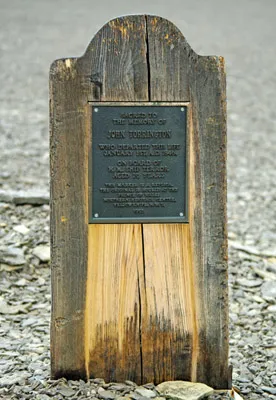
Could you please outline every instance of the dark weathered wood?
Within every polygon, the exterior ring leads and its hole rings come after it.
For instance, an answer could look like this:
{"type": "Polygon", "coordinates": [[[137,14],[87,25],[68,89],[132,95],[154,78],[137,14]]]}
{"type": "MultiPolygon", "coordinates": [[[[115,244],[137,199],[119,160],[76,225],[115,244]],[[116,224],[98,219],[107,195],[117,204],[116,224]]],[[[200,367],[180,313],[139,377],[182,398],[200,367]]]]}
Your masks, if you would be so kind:
{"type": "MultiPolygon", "coordinates": [[[[99,227],[92,224],[89,228],[89,249],[86,316],[87,320],[86,329],[86,355],[87,375],[92,376],[102,376],[108,381],[122,381],[126,379],[141,381],[140,348],[140,330],[139,280],[138,275],[143,263],[142,250],[141,227],[133,225],[103,225],[99,227]],[[98,298],[99,306],[95,311],[95,298],[98,298]]],[[[105,101],[148,101],[148,76],[146,58],[146,28],[144,15],[125,18],[119,18],[111,21],[102,28],[91,42],[84,56],[84,61],[93,86],[93,90],[90,96],[90,100],[105,101]]]]}
{"type": "Polygon", "coordinates": [[[195,272],[197,276],[198,297],[200,301],[199,310],[200,325],[199,336],[198,380],[203,380],[215,387],[227,387],[228,383],[228,292],[228,270],[226,194],[226,97],[224,61],[221,57],[198,57],[198,61],[191,65],[189,72],[189,79],[191,83],[191,97],[192,101],[194,133],[193,138],[196,157],[195,174],[195,197],[197,201],[194,212],[193,231],[193,243],[195,258],[195,272]]]}
{"type": "Polygon", "coordinates": [[[86,121],[85,106],[87,95],[86,88],[82,86],[83,73],[78,59],[69,59],[55,61],[50,68],[50,115],[51,191],[51,251],[52,285],[51,357],[52,373],[54,377],[66,376],[71,377],[86,377],[84,354],[85,350],[83,338],[84,329],[86,292],[85,287],[87,268],[87,197],[86,193],[87,169],[79,167],[87,163],[88,139],[85,129],[86,121]]]}
{"type": "Polygon", "coordinates": [[[148,75],[146,57],[146,28],[144,16],[132,16],[125,18],[119,18],[109,22],[95,35],[83,57],[76,59],[58,60],[51,66],[50,81],[51,140],[51,226],[52,248],[52,321],[51,326],[52,372],[53,377],[66,376],[103,376],[107,380],[141,380],[139,332],[139,292],[138,267],[142,260],[142,250],[141,233],[135,227],[104,225],[100,227],[93,225],[88,226],[88,152],[90,140],[90,113],[89,101],[148,101],[148,75]],[[111,284],[112,293],[105,298],[106,303],[104,308],[100,308],[96,320],[92,302],[96,294],[101,293],[102,280],[98,279],[102,271],[106,271],[106,285],[111,284]],[[111,237],[119,244],[125,242],[127,237],[132,237],[128,244],[132,246],[136,253],[127,249],[118,258],[118,252],[104,247],[101,243],[108,243],[111,237]],[[127,278],[126,287],[130,286],[133,290],[132,299],[125,297],[128,292],[114,286],[114,277],[127,278]],[[128,274],[125,274],[126,261],[130,254],[138,261],[127,264],[128,274]],[[129,307],[123,309],[120,305],[127,302],[129,307]]]}
{"type": "Polygon", "coordinates": [[[72,377],[103,377],[105,381],[131,379],[139,383],[143,382],[182,379],[204,382],[218,388],[226,388],[228,384],[228,333],[226,199],[226,139],[225,76],[222,58],[198,56],[190,47],[179,30],[170,21],[154,16],[127,16],[110,21],[95,35],[82,58],[59,60],[52,65],[50,75],[51,146],[51,233],[52,255],[52,321],[51,325],[52,375],[72,377]],[[189,224],[88,225],[88,198],[91,190],[88,186],[88,153],[91,140],[91,118],[89,101],[172,101],[189,102],[189,224]]]}
{"type": "Polygon", "coordinates": [[[148,65],[150,80],[149,86],[150,90],[150,100],[155,101],[190,101],[189,90],[188,67],[188,61],[190,56],[197,56],[187,43],[183,36],[176,26],[167,20],[156,16],[146,16],[147,22],[148,61],[148,65]]]}
{"type": "MultiPolygon", "coordinates": [[[[150,76],[150,101],[174,100],[181,101],[190,101],[191,123],[189,135],[190,141],[190,160],[189,185],[190,215],[189,232],[181,230],[181,226],[173,227],[166,225],[163,234],[164,239],[178,243],[178,247],[168,255],[162,266],[159,262],[158,269],[167,268],[166,263],[177,266],[179,270],[186,268],[184,259],[177,264],[174,257],[181,252],[184,243],[191,237],[189,252],[192,263],[189,279],[185,284],[192,287],[190,303],[185,300],[183,304],[175,302],[170,311],[183,313],[185,302],[190,305],[192,319],[190,327],[192,339],[188,337],[187,326],[182,328],[182,342],[173,355],[171,361],[175,367],[169,378],[176,379],[181,377],[207,383],[218,388],[228,387],[228,314],[227,259],[226,204],[226,109],[224,64],[222,57],[202,57],[194,53],[179,30],[170,22],[159,17],[147,16],[149,66],[150,76]],[[190,371],[186,372],[181,361],[188,358],[191,365],[190,371]]],[[[151,379],[167,369],[166,363],[161,360],[155,367],[149,362],[143,364],[144,374],[151,379]]],[[[160,344],[161,337],[152,338],[152,347],[149,342],[149,336],[145,335],[145,341],[149,350],[148,356],[153,360],[155,349],[160,347],[167,351],[168,343],[160,344]]],[[[164,331],[160,310],[156,308],[156,313],[152,309],[152,315],[148,316],[148,324],[152,327],[152,317],[157,323],[156,331],[164,331]]],[[[150,251],[150,257],[145,257],[146,273],[146,282],[153,272],[147,270],[147,263],[152,262],[153,256],[150,251]]],[[[158,241],[148,243],[145,239],[145,252],[147,256],[147,245],[151,248],[161,245],[158,241]]],[[[173,316],[168,309],[164,314],[167,319],[167,328],[171,324],[173,316]]],[[[146,230],[148,237],[156,227],[147,226],[146,230]]],[[[176,288],[167,287],[167,295],[176,288]]],[[[147,330],[147,323],[144,319],[143,332],[147,330]]],[[[178,330],[181,326],[182,315],[179,319],[178,330]]],[[[172,338],[175,330],[170,329],[172,338]]]]}

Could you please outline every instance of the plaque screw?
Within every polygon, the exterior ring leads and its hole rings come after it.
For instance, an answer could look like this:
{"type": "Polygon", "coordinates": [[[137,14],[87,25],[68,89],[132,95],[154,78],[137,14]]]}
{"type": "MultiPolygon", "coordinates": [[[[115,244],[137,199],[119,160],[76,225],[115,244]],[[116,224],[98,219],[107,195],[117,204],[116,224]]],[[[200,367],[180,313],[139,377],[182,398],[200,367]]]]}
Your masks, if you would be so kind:
{"type": "Polygon", "coordinates": [[[96,108],[95,107],[94,112],[98,112],[98,108],[96,108]]]}
{"type": "Polygon", "coordinates": [[[179,213],[180,217],[183,217],[185,215],[181,212],[179,213]]]}
{"type": "Polygon", "coordinates": [[[99,216],[98,212],[97,214],[96,212],[94,215],[95,218],[98,218],[99,216]]]}
{"type": "Polygon", "coordinates": [[[183,108],[185,107],[181,107],[181,110],[183,113],[185,109],[183,108]]]}

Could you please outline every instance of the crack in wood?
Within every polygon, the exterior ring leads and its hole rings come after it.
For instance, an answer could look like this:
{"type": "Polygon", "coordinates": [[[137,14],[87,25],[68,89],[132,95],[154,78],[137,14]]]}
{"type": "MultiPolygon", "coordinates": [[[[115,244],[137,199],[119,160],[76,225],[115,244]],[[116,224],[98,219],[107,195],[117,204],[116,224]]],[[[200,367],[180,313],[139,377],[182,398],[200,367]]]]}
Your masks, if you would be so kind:
{"type": "Polygon", "coordinates": [[[138,15],[119,18],[105,25],[93,39],[83,58],[57,61],[52,65],[50,78],[51,144],[51,210],[52,286],[53,300],[51,345],[53,377],[103,376],[106,381],[130,379],[140,383],[179,379],[190,379],[204,382],[215,387],[226,387],[228,383],[227,266],[226,220],[225,139],[226,135],[225,76],[221,59],[199,56],[194,53],[179,30],[167,20],[149,15],[138,15]],[[87,224],[88,199],[88,153],[91,128],[88,101],[110,102],[184,102],[187,98],[191,101],[189,175],[190,225],[176,224],[87,224]],[[76,310],[85,310],[83,314],[76,314],[76,310]]]}
{"type": "Polygon", "coordinates": [[[146,14],[145,16],[145,35],[146,59],[147,63],[148,81],[148,101],[151,101],[151,76],[150,63],[149,49],[149,45],[148,26],[148,19],[146,14]]]}

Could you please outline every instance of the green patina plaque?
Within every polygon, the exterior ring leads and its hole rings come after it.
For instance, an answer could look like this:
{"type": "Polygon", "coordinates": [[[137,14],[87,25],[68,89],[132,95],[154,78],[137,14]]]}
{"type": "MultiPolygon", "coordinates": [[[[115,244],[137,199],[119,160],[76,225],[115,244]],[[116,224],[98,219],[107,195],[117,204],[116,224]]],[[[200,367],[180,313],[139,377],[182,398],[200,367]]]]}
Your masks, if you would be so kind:
{"type": "Polygon", "coordinates": [[[183,223],[188,222],[187,145],[187,104],[137,103],[133,104],[123,103],[100,103],[91,105],[92,130],[91,147],[89,162],[89,223],[183,223]]]}

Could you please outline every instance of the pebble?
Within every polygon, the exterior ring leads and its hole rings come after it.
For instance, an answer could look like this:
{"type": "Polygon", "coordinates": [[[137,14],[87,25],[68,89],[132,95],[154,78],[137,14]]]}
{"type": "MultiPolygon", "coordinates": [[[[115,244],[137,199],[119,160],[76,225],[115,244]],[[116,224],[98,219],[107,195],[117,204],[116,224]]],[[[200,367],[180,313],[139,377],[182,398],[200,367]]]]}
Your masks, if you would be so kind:
{"type": "Polygon", "coordinates": [[[256,376],[258,377],[254,378],[254,383],[259,386],[262,382],[262,377],[260,376],[256,376]]]}
{"type": "Polygon", "coordinates": [[[37,324],[37,318],[32,317],[30,318],[25,319],[22,323],[22,326],[23,328],[34,325],[36,322],[37,324]]]}
{"type": "Polygon", "coordinates": [[[26,260],[25,259],[24,252],[22,248],[12,247],[7,247],[6,249],[1,251],[0,256],[0,262],[4,263],[5,264],[15,266],[19,266],[25,264],[26,260]]]}
{"type": "Polygon", "coordinates": [[[136,392],[132,392],[128,394],[128,397],[133,400],[141,400],[142,396],[136,392]]]}
{"type": "Polygon", "coordinates": [[[271,382],[276,388],[276,375],[272,375],[271,378],[271,382]]]}
{"type": "Polygon", "coordinates": [[[129,388],[126,388],[126,385],[117,383],[112,383],[114,384],[109,385],[109,390],[113,390],[117,391],[121,392],[119,391],[123,391],[129,388]]]}
{"type": "Polygon", "coordinates": [[[116,395],[115,393],[109,390],[100,390],[102,391],[98,391],[98,395],[100,399],[108,400],[112,400],[115,399],[116,395]]]}
{"type": "Polygon", "coordinates": [[[275,395],[276,395],[276,387],[273,387],[261,386],[261,389],[265,392],[275,395]]]}
{"type": "Polygon", "coordinates": [[[160,384],[156,387],[157,392],[162,395],[167,399],[178,400],[197,400],[201,399],[214,392],[213,388],[201,383],[196,383],[181,381],[167,381],[169,382],[164,382],[160,384]]]}
{"type": "Polygon", "coordinates": [[[272,305],[271,305],[267,307],[267,310],[271,313],[276,313],[276,304],[272,305]]]}
{"type": "Polygon", "coordinates": [[[5,204],[5,202],[9,203],[13,201],[13,192],[11,193],[12,192],[5,191],[0,189],[0,202],[4,202],[5,204]]]}
{"type": "Polygon", "coordinates": [[[18,232],[24,235],[28,233],[31,230],[24,225],[16,225],[18,226],[14,226],[13,229],[14,230],[17,232],[18,232]]]}
{"type": "Polygon", "coordinates": [[[247,279],[243,278],[239,278],[241,279],[237,279],[237,283],[238,285],[250,288],[253,288],[258,287],[262,285],[263,281],[258,279],[252,280],[247,279]]]}
{"type": "Polygon", "coordinates": [[[269,298],[276,299],[276,282],[274,281],[267,281],[263,283],[261,289],[262,296],[266,299],[271,299],[269,298]]]}
{"type": "Polygon", "coordinates": [[[156,397],[156,392],[155,392],[152,390],[142,387],[139,387],[135,389],[135,392],[139,394],[141,396],[148,398],[152,398],[156,397]]]}
{"type": "Polygon", "coordinates": [[[20,313],[26,313],[27,311],[27,305],[20,304],[16,305],[11,305],[6,302],[1,296],[0,299],[0,314],[5,314],[14,315],[20,313]]]}
{"type": "Polygon", "coordinates": [[[50,246],[45,245],[41,245],[33,249],[33,255],[35,255],[40,261],[45,263],[50,261],[50,246]]]}
{"type": "Polygon", "coordinates": [[[268,264],[267,269],[268,271],[273,273],[276,274],[276,264],[268,264]]]}
{"type": "Polygon", "coordinates": [[[134,382],[129,380],[125,380],[125,384],[129,386],[135,387],[138,385],[134,382]]]}
{"type": "Polygon", "coordinates": [[[27,204],[34,205],[38,205],[49,204],[49,193],[47,193],[39,191],[8,191],[0,190],[0,201],[4,202],[13,203],[17,205],[27,204]]]}
{"type": "Polygon", "coordinates": [[[70,397],[74,395],[76,391],[71,388],[67,386],[63,386],[65,387],[58,387],[57,392],[58,392],[64,396],[65,397],[70,397]]]}
{"type": "Polygon", "coordinates": [[[15,372],[4,376],[0,378],[0,387],[10,386],[21,382],[31,376],[28,372],[22,371],[17,371],[15,372]]]}

